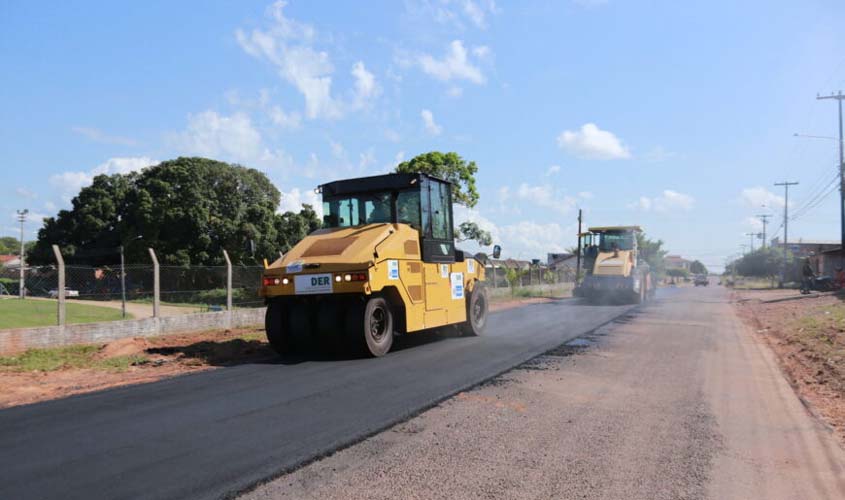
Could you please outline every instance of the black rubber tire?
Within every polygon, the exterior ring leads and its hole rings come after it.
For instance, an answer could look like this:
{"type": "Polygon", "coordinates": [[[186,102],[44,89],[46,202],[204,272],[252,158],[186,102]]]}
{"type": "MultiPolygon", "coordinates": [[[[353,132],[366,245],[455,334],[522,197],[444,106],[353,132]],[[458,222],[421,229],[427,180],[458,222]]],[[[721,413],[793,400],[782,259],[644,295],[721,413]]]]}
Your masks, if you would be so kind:
{"type": "Polygon", "coordinates": [[[323,301],[318,307],[316,319],[316,337],[321,351],[332,354],[340,354],[344,350],[342,334],[344,330],[343,318],[340,313],[341,310],[336,301],[323,301]]]}
{"type": "Polygon", "coordinates": [[[288,314],[288,323],[291,343],[293,348],[298,351],[303,351],[312,350],[316,344],[314,341],[314,325],[312,321],[312,304],[296,304],[289,309],[288,314]]]}
{"type": "Polygon", "coordinates": [[[470,292],[466,298],[466,314],[467,320],[458,326],[462,336],[479,336],[483,335],[487,322],[487,317],[489,310],[489,304],[486,287],[477,282],[475,288],[470,292]]]}
{"type": "Polygon", "coordinates": [[[360,327],[358,338],[365,354],[374,357],[381,357],[388,353],[393,343],[394,332],[392,311],[389,303],[382,297],[372,297],[366,302],[361,319],[358,323],[360,327]]]}
{"type": "Polygon", "coordinates": [[[291,352],[291,346],[285,314],[285,308],[281,303],[275,302],[270,302],[267,307],[265,317],[265,330],[268,341],[271,347],[280,355],[285,355],[291,352]]]}

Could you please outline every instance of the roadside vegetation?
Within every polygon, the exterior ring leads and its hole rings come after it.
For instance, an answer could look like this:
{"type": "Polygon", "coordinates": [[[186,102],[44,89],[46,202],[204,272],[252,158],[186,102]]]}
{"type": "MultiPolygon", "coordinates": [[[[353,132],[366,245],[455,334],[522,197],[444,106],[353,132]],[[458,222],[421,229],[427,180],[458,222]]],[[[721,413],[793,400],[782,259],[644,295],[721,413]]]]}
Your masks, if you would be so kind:
{"type": "Polygon", "coordinates": [[[759,290],[737,290],[737,308],[740,315],[757,335],[765,341],[774,352],[787,377],[798,392],[835,430],[841,441],[845,444],[845,304],[841,296],[834,295],[781,301],[793,291],[759,290]]]}
{"type": "MultiPolygon", "coordinates": [[[[57,305],[55,301],[46,300],[7,298],[9,299],[0,299],[0,329],[52,326],[56,324],[57,305]]],[[[66,319],[68,323],[86,323],[106,321],[114,321],[123,319],[120,310],[113,308],[69,302],[66,305],[66,319]]],[[[127,318],[131,320],[131,315],[127,314],[127,318]]]]}
{"type": "Polygon", "coordinates": [[[63,347],[40,349],[30,349],[19,355],[0,357],[0,369],[19,371],[41,371],[46,372],[64,369],[77,368],[112,370],[122,371],[127,369],[131,366],[146,363],[147,357],[140,355],[132,355],[103,358],[98,356],[102,346],[96,345],[75,345],[63,347]]]}

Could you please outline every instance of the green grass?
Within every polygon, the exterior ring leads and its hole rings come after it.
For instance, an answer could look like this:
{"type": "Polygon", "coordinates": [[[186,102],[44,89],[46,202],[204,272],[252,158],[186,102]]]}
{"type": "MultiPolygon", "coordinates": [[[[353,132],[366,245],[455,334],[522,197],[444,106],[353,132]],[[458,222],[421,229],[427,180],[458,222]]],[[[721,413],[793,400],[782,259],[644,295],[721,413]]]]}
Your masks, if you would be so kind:
{"type": "Polygon", "coordinates": [[[31,349],[17,356],[0,357],[0,368],[16,371],[53,371],[68,368],[90,368],[119,371],[123,371],[134,365],[146,363],[148,358],[139,355],[125,356],[103,359],[99,359],[95,357],[101,346],[91,345],[74,345],[74,346],[40,349],[31,349]]]}
{"type": "MultiPolygon", "coordinates": [[[[0,299],[0,329],[48,326],[55,325],[57,321],[57,301],[27,299],[21,300],[13,298],[8,299],[0,299]]],[[[67,302],[66,307],[66,319],[68,323],[83,323],[122,320],[121,310],[107,307],[67,302]]],[[[131,319],[131,315],[127,314],[127,319],[131,319]]]]}

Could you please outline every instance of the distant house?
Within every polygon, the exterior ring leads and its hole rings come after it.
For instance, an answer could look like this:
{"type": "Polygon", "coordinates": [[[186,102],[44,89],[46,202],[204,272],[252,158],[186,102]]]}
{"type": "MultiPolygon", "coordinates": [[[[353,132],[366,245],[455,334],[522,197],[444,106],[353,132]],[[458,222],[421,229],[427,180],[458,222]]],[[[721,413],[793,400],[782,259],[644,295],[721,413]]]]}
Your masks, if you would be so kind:
{"type": "MultiPolygon", "coordinates": [[[[787,249],[795,256],[801,258],[820,254],[834,250],[838,251],[841,245],[841,241],[831,240],[807,239],[800,238],[792,239],[791,237],[787,244],[787,249]]],[[[778,236],[771,240],[771,247],[783,249],[783,243],[778,236]]]]}
{"type": "Polygon", "coordinates": [[[808,255],[812,266],[818,274],[832,276],[834,275],[837,268],[843,265],[843,256],[840,247],[838,246],[832,249],[808,255]]]}
{"type": "Polygon", "coordinates": [[[9,254],[7,255],[0,255],[0,267],[8,269],[14,268],[15,269],[19,269],[20,265],[20,258],[16,255],[9,254]]]}
{"type": "Polygon", "coordinates": [[[689,271],[692,261],[688,260],[684,258],[679,255],[668,255],[664,257],[664,264],[667,269],[681,269],[689,271]]]}

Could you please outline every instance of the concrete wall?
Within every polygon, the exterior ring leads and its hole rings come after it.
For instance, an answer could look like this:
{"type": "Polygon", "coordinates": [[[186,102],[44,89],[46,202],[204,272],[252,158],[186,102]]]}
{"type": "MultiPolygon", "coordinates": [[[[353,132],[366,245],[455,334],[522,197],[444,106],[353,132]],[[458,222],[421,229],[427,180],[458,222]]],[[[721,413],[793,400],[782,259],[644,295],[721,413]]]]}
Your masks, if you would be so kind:
{"type": "Polygon", "coordinates": [[[79,344],[103,343],[127,337],[148,337],[171,333],[196,331],[225,328],[233,328],[263,324],[265,311],[264,307],[251,309],[238,309],[231,311],[208,312],[132,320],[91,323],[44,327],[0,330],[0,355],[15,354],[31,348],[39,348],[79,344]]]}

